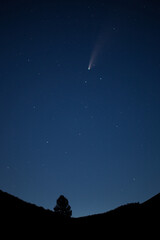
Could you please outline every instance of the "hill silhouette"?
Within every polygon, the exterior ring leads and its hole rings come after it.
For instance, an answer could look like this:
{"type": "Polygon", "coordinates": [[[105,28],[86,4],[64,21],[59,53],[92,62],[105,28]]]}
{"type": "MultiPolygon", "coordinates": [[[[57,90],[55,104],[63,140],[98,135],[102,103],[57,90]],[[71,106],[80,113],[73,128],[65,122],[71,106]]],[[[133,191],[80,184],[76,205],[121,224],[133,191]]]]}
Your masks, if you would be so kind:
{"type": "Polygon", "coordinates": [[[107,236],[129,238],[141,236],[146,237],[155,235],[156,236],[159,232],[160,201],[160,193],[150,199],[142,203],[132,203],[121,206],[105,213],[98,214],[77,218],[70,218],[58,215],[54,212],[24,201],[0,190],[0,203],[1,229],[1,234],[5,234],[6,238],[9,236],[21,237],[23,232],[23,237],[30,236],[28,237],[39,236],[56,236],[57,233],[60,238],[68,237],[73,238],[80,236],[84,238],[88,237],[103,236],[107,236]]]}

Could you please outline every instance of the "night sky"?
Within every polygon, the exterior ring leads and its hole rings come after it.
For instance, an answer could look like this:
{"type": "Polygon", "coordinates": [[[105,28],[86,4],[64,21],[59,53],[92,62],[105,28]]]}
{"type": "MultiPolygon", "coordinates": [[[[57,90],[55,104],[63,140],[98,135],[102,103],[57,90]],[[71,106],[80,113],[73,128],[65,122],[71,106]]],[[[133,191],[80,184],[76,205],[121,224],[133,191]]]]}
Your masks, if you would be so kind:
{"type": "Polygon", "coordinates": [[[68,198],[74,216],[80,216],[108,211],[120,205],[130,202],[143,202],[159,192],[160,188],[160,2],[155,0],[87,0],[75,1],[47,0],[41,1],[19,0],[1,0],[0,5],[0,189],[24,200],[49,209],[53,209],[60,194],[68,198]]]}

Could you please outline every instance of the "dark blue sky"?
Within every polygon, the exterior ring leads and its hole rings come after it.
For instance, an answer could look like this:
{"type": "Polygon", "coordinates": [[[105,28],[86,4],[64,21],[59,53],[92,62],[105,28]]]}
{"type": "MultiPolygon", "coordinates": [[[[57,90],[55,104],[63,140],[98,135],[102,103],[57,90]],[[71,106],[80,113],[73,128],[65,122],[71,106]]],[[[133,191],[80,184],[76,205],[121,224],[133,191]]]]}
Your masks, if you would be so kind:
{"type": "Polygon", "coordinates": [[[0,1],[0,146],[0,188],[25,200],[50,209],[54,207],[60,194],[64,194],[68,199],[73,211],[73,216],[79,216],[103,212],[129,202],[143,201],[159,192],[160,176],[160,55],[160,2],[155,0],[113,1],[101,0],[67,1],[53,0],[35,1],[23,0],[8,1],[0,1]],[[88,68],[90,60],[93,60],[90,72],[88,68]]]}

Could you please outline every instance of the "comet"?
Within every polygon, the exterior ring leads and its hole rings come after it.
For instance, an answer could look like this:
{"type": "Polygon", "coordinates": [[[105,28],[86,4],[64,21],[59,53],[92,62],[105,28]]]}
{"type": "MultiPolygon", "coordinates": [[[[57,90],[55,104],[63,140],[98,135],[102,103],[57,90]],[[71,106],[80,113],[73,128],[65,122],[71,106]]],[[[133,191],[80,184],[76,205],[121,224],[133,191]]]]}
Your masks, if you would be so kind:
{"type": "Polygon", "coordinates": [[[90,71],[93,66],[95,66],[95,62],[99,51],[99,47],[95,46],[95,47],[91,55],[90,62],[89,60],[88,70],[90,71]]]}
{"type": "Polygon", "coordinates": [[[91,56],[89,61],[88,70],[89,72],[94,66],[95,68],[95,65],[97,61],[97,60],[101,53],[106,42],[106,37],[105,35],[107,34],[103,34],[99,36],[94,47],[92,51],[91,56]]]}

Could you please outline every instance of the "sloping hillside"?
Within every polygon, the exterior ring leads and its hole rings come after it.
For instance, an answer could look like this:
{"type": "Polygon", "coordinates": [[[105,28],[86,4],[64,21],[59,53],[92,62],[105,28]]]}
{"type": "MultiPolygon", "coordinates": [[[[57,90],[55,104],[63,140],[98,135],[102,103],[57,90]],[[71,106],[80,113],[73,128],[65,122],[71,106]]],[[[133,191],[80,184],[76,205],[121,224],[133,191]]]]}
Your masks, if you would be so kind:
{"type": "Polygon", "coordinates": [[[1,229],[1,230],[10,235],[13,234],[17,236],[17,234],[21,234],[23,232],[30,235],[29,233],[31,232],[37,236],[42,234],[44,235],[49,234],[53,234],[54,230],[58,231],[66,224],[67,220],[61,216],[58,215],[52,211],[48,210],[45,210],[44,208],[36,206],[36,205],[28,203],[22,200],[7,193],[0,191],[0,215],[2,220],[1,229]]]}
{"type": "Polygon", "coordinates": [[[129,232],[131,234],[130,237],[145,236],[156,234],[159,232],[159,224],[158,220],[160,215],[160,194],[158,194],[152,198],[145,202],[141,204],[137,203],[133,203],[121,206],[111,211],[101,214],[92,215],[79,218],[64,218],[58,215],[51,211],[23,201],[7,193],[0,191],[0,214],[2,221],[1,229],[7,234],[11,235],[15,235],[19,234],[23,232],[25,235],[44,236],[47,240],[51,234],[52,235],[58,234],[60,238],[65,236],[66,237],[75,238],[75,232],[79,237],[94,236],[104,236],[104,234],[111,235],[113,237],[122,236],[127,238],[129,232]]]}

